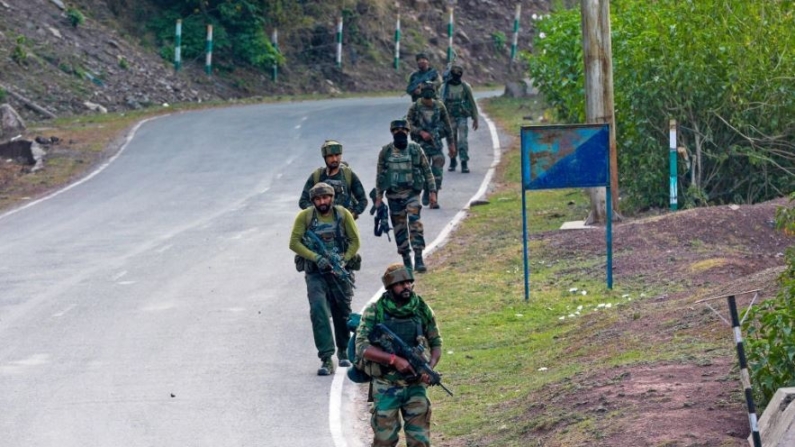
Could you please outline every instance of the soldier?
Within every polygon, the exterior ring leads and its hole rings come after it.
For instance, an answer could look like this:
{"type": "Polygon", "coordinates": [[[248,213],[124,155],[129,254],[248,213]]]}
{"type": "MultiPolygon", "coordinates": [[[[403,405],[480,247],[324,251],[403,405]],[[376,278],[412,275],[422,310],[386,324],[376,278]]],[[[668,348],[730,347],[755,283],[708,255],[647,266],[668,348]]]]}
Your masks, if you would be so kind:
{"type": "Polygon", "coordinates": [[[365,211],[368,202],[364,188],[359,178],[347,164],[342,161],[343,145],[333,140],[326,140],[321,147],[321,153],[325,161],[326,167],[317,168],[309,177],[304,186],[299,203],[300,209],[305,209],[313,206],[309,192],[311,188],[319,182],[323,182],[332,186],[335,191],[335,205],[341,205],[350,211],[355,219],[365,211]]]}
{"type": "MultiPolygon", "coordinates": [[[[431,164],[432,171],[436,184],[437,198],[442,186],[443,169],[445,164],[445,157],[442,151],[443,147],[442,138],[447,138],[448,154],[452,160],[456,155],[456,147],[455,136],[452,131],[448,111],[441,101],[434,99],[435,89],[432,84],[427,83],[422,85],[422,97],[410,106],[406,117],[411,127],[411,139],[419,143],[431,164]]],[[[429,205],[428,190],[422,196],[423,205],[429,205]]],[[[438,202],[430,205],[430,209],[439,209],[438,202]]]]}
{"type": "Polygon", "coordinates": [[[432,206],[436,204],[436,184],[427,159],[420,146],[408,140],[410,129],[409,123],[405,120],[395,120],[390,123],[390,131],[393,136],[393,142],[382,147],[378,157],[376,184],[376,193],[374,199],[375,206],[380,207],[384,194],[387,199],[391,222],[393,227],[398,253],[402,256],[404,264],[407,268],[412,268],[411,250],[414,251],[414,269],[418,272],[426,272],[426,267],[423,261],[422,252],[425,247],[423,227],[420,214],[422,207],[419,198],[420,191],[424,190],[430,191],[429,200],[432,206]]]}
{"type": "Polygon", "coordinates": [[[433,84],[437,93],[442,83],[442,78],[436,69],[431,67],[428,57],[425,53],[418,53],[415,58],[417,63],[418,69],[410,74],[406,93],[411,95],[412,103],[417,101],[421,96],[421,85],[427,82],[433,84]]]}
{"type": "Polygon", "coordinates": [[[296,267],[299,272],[304,271],[315,345],[321,362],[317,375],[330,375],[334,373],[335,367],[331,358],[335,351],[335,340],[339,366],[344,367],[352,366],[347,357],[347,346],[350,336],[346,323],[351,311],[351,301],[353,296],[352,283],[347,280],[351,270],[359,270],[361,259],[357,253],[360,246],[358,229],[351,213],[342,206],[333,205],[335,192],[329,184],[321,182],[310,188],[309,195],[314,207],[300,211],[295,219],[289,246],[296,254],[296,267]],[[333,329],[329,319],[333,320],[333,329]]]}
{"type": "MultiPolygon", "coordinates": [[[[479,125],[477,105],[473,97],[471,86],[467,82],[462,81],[463,69],[460,65],[452,65],[450,72],[450,79],[442,85],[442,99],[449,113],[452,129],[456,142],[456,148],[460,157],[462,173],[469,173],[468,162],[469,158],[468,151],[468,118],[472,118],[472,130],[477,130],[479,125]]],[[[455,157],[451,157],[448,171],[456,171],[457,161],[455,157]]]]}
{"type": "Polygon", "coordinates": [[[400,264],[391,264],[381,278],[386,291],[375,301],[369,303],[363,311],[360,323],[356,332],[356,358],[363,359],[363,369],[370,374],[373,403],[371,426],[373,430],[373,447],[392,447],[398,444],[402,418],[407,447],[430,446],[431,405],[427,395],[427,387],[430,380],[426,372],[417,377],[418,371],[414,371],[408,360],[388,352],[376,340],[371,342],[369,338],[377,323],[384,324],[411,347],[422,345],[426,353],[430,352],[430,358],[425,357],[431,368],[435,368],[442,356],[442,337],[433,311],[423,299],[413,291],[414,280],[411,270],[400,264]]]}

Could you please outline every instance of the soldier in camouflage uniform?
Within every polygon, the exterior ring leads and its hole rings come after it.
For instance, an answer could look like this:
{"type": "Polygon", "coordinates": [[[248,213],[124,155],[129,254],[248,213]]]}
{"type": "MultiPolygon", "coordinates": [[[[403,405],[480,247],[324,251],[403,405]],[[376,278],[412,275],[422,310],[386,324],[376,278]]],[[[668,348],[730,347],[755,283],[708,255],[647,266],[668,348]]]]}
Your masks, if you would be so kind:
{"type": "MultiPolygon", "coordinates": [[[[442,86],[442,99],[449,113],[452,129],[456,142],[456,147],[461,163],[461,173],[469,173],[468,162],[469,158],[468,151],[468,118],[472,118],[472,129],[477,131],[479,124],[478,108],[473,96],[471,87],[467,82],[462,81],[463,69],[460,65],[452,65],[450,72],[450,79],[442,86]]],[[[451,157],[448,171],[455,171],[457,166],[456,157],[451,157]]]]}
{"type": "Polygon", "coordinates": [[[363,359],[363,368],[371,377],[373,405],[372,409],[371,424],[374,434],[372,447],[393,447],[398,445],[402,418],[407,447],[430,447],[430,435],[431,404],[427,396],[427,387],[430,380],[427,374],[417,375],[408,360],[385,351],[375,340],[372,344],[368,337],[378,323],[383,323],[411,347],[422,345],[431,358],[425,358],[433,369],[438,363],[442,354],[442,338],[433,311],[422,298],[413,291],[414,278],[411,271],[400,264],[393,264],[388,267],[382,279],[386,291],[375,301],[368,304],[364,310],[356,334],[356,358],[363,359]]]}
{"type": "Polygon", "coordinates": [[[417,101],[421,96],[421,87],[423,83],[432,83],[437,93],[442,84],[442,78],[436,69],[431,67],[427,54],[423,53],[418,53],[415,58],[417,63],[418,69],[410,74],[406,91],[407,94],[411,95],[412,103],[417,101]]]}
{"type": "Polygon", "coordinates": [[[317,183],[323,182],[332,186],[335,191],[334,204],[343,206],[349,210],[355,219],[365,211],[368,202],[364,188],[359,178],[348,165],[342,162],[343,145],[333,140],[326,140],[321,147],[321,154],[325,161],[326,167],[315,170],[306,181],[299,202],[300,209],[305,209],[313,206],[309,193],[310,189],[317,183]]]}
{"type": "Polygon", "coordinates": [[[418,196],[423,189],[429,190],[429,202],[436,205],[436,184],[427,159],[420,146],[407,140],[411,128],[406,120],[395,120],[390,123],[390,130],[393,135],[393,142],[382,147],[378,157],[377,169],[375,203],[376,208],[380,206],[385,195],[387,199],[391,222],[393,226],[398,252],[403,258],[405,267],[412,268],[411,250],[414,250],[414,268],[418,272],[426,271],[421,252],[425,249],[424,233],[420,215],[422,207],[418,196]]]}
{"type": "Polygon", "coordinates": [[[297,254],[296,265],[299,271],[304,271],[315,345],[322,363],[317,375],[330,375],[334,373],[335,367],[331,359],[335,351],[335,340],[338,359],[340,367],[348,367],[352,365],[347,357],[347,346],[350,336],[346,323],[351,312],[352,286],[333,272],[332,256],[339,255],[340,267],[347,269],[359,269],[353,265],[355,261],[361,259],[356,255],[360,245],[358,229],[351,213],[342,206],[334,205],[334,188],[322,181],[310,189],[310,198],[315,206],[300,211],[295,219],[291,235],[289,248],[297,254]],[[324,244],[319,248],[309,232],[314,233],[324,244]],[[333,320],[333,328],[329,320],[333,320]]]}
{"type": "MultiPolygon", "coordinates": [[[[452,131],[448,111],[441,101],[434,99],[435,89],[432,84],[424,84],[422,88],[422,97],[410,106],[407,115],[407,120],[411,126],[411,136],[413,141],[419,143],[430,163],[436,184],[437,197],[442,185],[443,170],[445,163],[442,138],[447,138],[448,154],[453,159],[456,155],[456,146],[455,137],[452,131]]],[[[428,206],[429,202],[428,190],[423,195],[423,204],[428,206]]],[[[438,203],[429,205],[431,209],[439,208],[438,203]]]]}

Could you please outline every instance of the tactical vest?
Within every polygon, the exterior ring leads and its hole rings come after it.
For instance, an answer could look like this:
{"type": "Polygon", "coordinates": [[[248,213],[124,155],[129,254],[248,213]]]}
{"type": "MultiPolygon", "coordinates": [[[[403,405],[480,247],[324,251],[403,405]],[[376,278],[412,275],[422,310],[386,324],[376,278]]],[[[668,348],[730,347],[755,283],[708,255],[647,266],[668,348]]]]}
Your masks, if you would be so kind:
{"type": "Polygon", "coordinates": [[[470,117],[471,115],[467,102],[467,98],[465,84],[462,83],[458,85],[445,84],[444,103],[450,115],[454,117],[470,117]]]}
{"type": "Polygon", "coordinates": [[[330,253],[335,253],[342,255],[347,249],[347,242],[345,228],[343,222],[343,213],[334,205],[333,210],[334,219],[331,223],[319,221],[315,208],[309,214],[309,221],[306,232],[313,232],[323,243],[325,250],[330,253]]]}
{"type": "Polygon", "coordinates": [[[427,154],[430,146],[437,152],[443,148],[439,127],[444,125],[441,121],[441,105],[443,105],[441,101],[433,99],[432,111],[428,111],[426,107],[418,100],[409,111],[409,119],[413,128],[417,128],[429,132],[432,136],[432,141],[426,141],[412,133],[412,139],[423,147],[427,154]]]}
{"type": "Polygon", "coordinates": [[[423,190],[423,182],[421,173],[415,166],[414,160],[415,156],[410,144],[405,150],[397,150],[392,143],[385,148],[386,152],[384,158],[386,169],[385,176],[386,174],[386,190],[399,190],[404,189],[423,190]]]}
{"type": "Polygon", "coordinates": [[[423,333],[422,323],[418,317],[403,319],[399,319],[387,314],[384,319],[383,324],[387,327],[409,346],[412,347],[419,345],[419,338],[423,333]]]}
{"type": "MultiPolygon", "coordinates": [[[[338,180],[327,177],[321,180],[333,187],[335,192],[334,203],[336,205],[341,205],[349,209],[353,208],[354,197],[353,199],[351,191],[352,179],[352,170],[345,165],[340,165],[340,171],[342,172],[344,180],[338,180]]],[[[323,174],[326,172],[326,168],[320,167],[313,174],[313,178],[314,184],[319,183],[323,174]]]]}

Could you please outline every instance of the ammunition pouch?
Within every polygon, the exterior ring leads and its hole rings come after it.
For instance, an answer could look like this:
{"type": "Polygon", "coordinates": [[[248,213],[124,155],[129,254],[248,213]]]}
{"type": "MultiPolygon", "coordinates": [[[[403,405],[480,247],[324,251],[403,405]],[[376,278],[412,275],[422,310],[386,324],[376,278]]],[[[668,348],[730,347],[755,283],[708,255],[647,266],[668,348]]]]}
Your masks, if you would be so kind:
{"type": "Polygon", "coordinates": [[[302,257],[298,255],[295,255],[294,261],[296,270],[298,272],[304,272],[305,270],[305,258],[302,257]]]}
{"type": "Polygon", "coordinates": [[[350,270],[351,271],[358,271],[361,269],[362,259],[361,255],[357,253],[357,254],[352,257],[345,265],[346,269],[350,270]]]}

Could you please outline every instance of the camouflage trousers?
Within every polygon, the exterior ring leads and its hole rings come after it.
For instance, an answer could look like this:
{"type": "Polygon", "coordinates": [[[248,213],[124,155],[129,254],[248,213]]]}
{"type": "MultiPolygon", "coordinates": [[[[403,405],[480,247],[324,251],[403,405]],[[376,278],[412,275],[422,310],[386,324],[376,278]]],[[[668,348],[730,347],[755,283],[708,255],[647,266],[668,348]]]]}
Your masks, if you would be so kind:
{"type": "Polygon", "coordinates": [[[351,311],[351,302],[353,295],[352,287],[345,282],[337,279],[332,275],[313,272],[304,274],[307,287],[307,294],[310,310],[310,318],[312,325],[314,341],[320,359],[331,357],[337,351],[346,352],[350,334],[346,324],[351,311]]]}
{"type": "Polygon", "coordinates": [[[404,199],[387,197],[390,218],[394,231],[395,240],[398,253],[402,255],[410,253],[412,249],[416,252],[425,249],[424,230],[420,215],[422,207],[419,199],[419,195],[413,193],[404,199]]]}
{"type": "Polygon", "coordinates": [[[437,192],[441,190],[445,163],[446,161],[445,156],[440,149],[438,149],[431,145],[423,144],[421,146],[431,167],[431,171],[434,176],[436,184],[437,192]]]}
{"type": "Polygon", "coordinates": [[[460,161],[469,161],[468,148],[468,117],[451,117],[450,119],[453,132],[456,137],[456,147],[460,161]]]}
{"type": "Polygon", "coordinates": [[[372,447],[393,447],[398,445],[401,427],[405,431],[406,447],[427,447],[431,446],[430,439],[431,404],[427,396],[426,387],[423,383],[406,386],[395,385],[391,382],[375,378],[372,380],[373,390],[373,403],[371,419],[371,426],[374,434],[372,447]]]}

